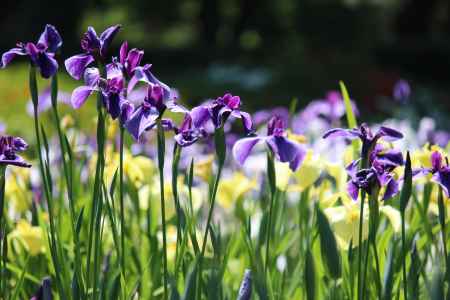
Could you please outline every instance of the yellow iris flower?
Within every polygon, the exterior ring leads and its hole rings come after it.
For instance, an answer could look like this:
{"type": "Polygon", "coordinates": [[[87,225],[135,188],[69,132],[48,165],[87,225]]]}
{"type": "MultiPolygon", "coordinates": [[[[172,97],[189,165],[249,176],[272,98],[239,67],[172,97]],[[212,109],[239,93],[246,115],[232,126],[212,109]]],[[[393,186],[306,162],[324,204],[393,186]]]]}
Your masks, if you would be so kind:
{"type": "Polygon", "coordinates": [[[19,213],[23,213],[29,210],[31,204],[32,198],[32,194],[29,188],[30,173],[30,169],[26,168],[10,168],[8,173],[8,177],[5,183],[5,198],[8,203],[12,204],[15,212],[19,213]]]}
{"type": "Polygon", "coordinates": [[[221,180],[218,190],[217,198],[218,202],[224,209],[228,210],[235,206],[234,204],[238,199],[257,187],[256,179],[248,179],[245,175],[240,172],[236,172],[229,178],[225,178],[221,180]]]}
{"type": "MultiPolygon", "coordinates": [[[[360,202],[352,201],[346,194],[340,193],[342,205],[334,207],[327,207],[324,211],[329,220],[335,234],[337,242],[340,248],[347,250],[351,240],[353,248],[359,245],[359,229],[360,207],[360,202]]],[[[385,204],[380,200],[380,213],[386,216],[395,232],[400,231],[401,220],[399,211],[391,206],[382,204],[385,204]]],[[[363,214],[363,230],[362,239],[363,241],[368,238],[369,218],[369,213],[368,204],[366,204],[363,214]]]]}
{"type": "Polygon", "coordinates": [[[45,253],[45,245],[46,241],[45,240],[44,233],[41,227],[37,226],[33,226],[27,221],[22,219],[17,222],[16,228],[8,235],[8,239],[12,240],[20,241],[24,247],[30,254],[31,256],[35,256],[41,253],[45,253]]]}

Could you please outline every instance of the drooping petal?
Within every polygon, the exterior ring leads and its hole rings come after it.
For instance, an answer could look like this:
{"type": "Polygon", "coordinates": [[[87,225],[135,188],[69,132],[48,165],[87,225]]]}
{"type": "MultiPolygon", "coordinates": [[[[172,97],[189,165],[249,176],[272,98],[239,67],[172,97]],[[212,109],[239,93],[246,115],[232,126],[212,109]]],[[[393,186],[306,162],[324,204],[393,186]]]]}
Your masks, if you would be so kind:
{"type": "Polygon", "coordinates": [[[432,181],[440,185],[446,196],[446,197],[450,197],[450,169],[449,167],[445,167],[440,170],[440,171],[435,173],[432,177],[431,181],[432,181]]]}
{"type": "Polygon", "coordinates": [[[299,150],[298,143],[289,140],[283,136],[268,136],[266,140],[269,147],[274,154],[277,159],[282,162],[290,162],[296,158],[299,150]]]}
{"type": "Polygon", "coordinates": [[[62,46],[62,39],[60,35],[56,29],[53,25],[47,24],[45,27],[44,31],[41,35],[39,39],[38,44],[42,44],[46,46],[47,50],[54,53],[55,52],[62,46]]]}
{"type": "Polygon", "coordinates": [[[391,178],[391,179],[386,186],[386,188],[385,192],[383,196],[383,200],[386,200],[391,198],[396,195],[399,191],[399,186],[397,180],[396,180],[393,178],[391,178]]]}
{"type": "Polygon", "coordinates": [[[88,54],[78,54],[80,55],[76,55],[69,58],[65,61],[65,66],[67,71],[74,79],[79,80],[81,79],[84,73],[84,71],[87,67],[90,64],[94,61],[94,57],[92,55],[88,54]]]}
{"type": "Polygon", "coordinates": [[[243,165],[250,154],[255,145],[262,140],[264,139],[260,137],[247,137],[249,138],[244,138],[237,141],[234,145],[232,149],[232,153],[235,160],[241,165],[243,165]]]}
{"type": "Polygon", "coordinates": [[[120,120],[121,124],[125,124],[131,117],[134,107],[132,103],[130,101],[124,100],[121,104],[120,110],[121,109],[119,120],[120,120]]]}
{"type": "Polygon", "coordinates": [[[204,126],[206,122],[210,119],[210,114],[208,108],[204,106],[198,106],[196,107],[195,107],[191,110],[190,115],[192,119],[193,126],[198,128],[204,126]]]}
{"type": "Polygon", "coordinates": [[[112,40],[119,30],[120,30],[121,26],[122,25],[115,25],[106,29],[100,36],[100,40],[101,44],[100,49],[100,55],[105,56],[109,46],[110,46],[112,40]]]}
{"type": "Polygon", "coordinates": [[[253,132],[253,124],[252,119],[250,114],[246,112],[240,111],[240,117],[242,121],[244,128],[247,134],[253,132]]]}
{"type": "Polygon", "coordinates": [[[11,165],[21,167],[30,168],[31,166],[31,164],[27,163],[23,158],[18,155],[14,155],[14,157],[6,157],[5,155],[1,154],[0,157],[0,165],[11,165]]]}
{"type": "Polygon", "coordinates": [[[38,54],[37,62],[36,63],[40,70],[40,72],[43,78],[49,78],[53,76],[57,72],[58,68],[58,64],[56,60],[46,52],[42,52],[38,54]]]}
{"type": "Polygon", "coordinates": [[[354,182],[350,180],[347,184],[347,191],[351,198],[355,201],[358,199],[359,189],[359,188],[354,182]]]}
{"type": "Polygon", "coordinates": [[[295,142],[297,149],[297,153],[294,158],[294,159],[289,162],[289,166],[292,171],[296,171],[298,168],[303,162],[306,156],[307,151],[306,150],[303,145],[296,143],[295,142]]]}
{"type": "Polygon", "coordinates": [[[87,99],[96,89],[95,87],[89,86],[81,86],[79,87],[78,87],[72,92],[71,101],[73,108],[78,109],[85,103],[87,99]]]}
{"type": "Polygon", "coordinates": [[[376,136],[385,140],[386,141],[395,141],[399,139],[403,138],[403,134],[400,132],[396,130],[385,126],[381,126],[379,130],[376,135],[376,136]]]}
{"type": "Polygon", "coordinates": [[[13,48],[8,51],[4,53],[3,53],[1,62],[0,66],[1,68],[5,68],[17,55],[22,56],[26,55],[26,54],[23,49],[19,48],[13,48]]]}
{"type": "Polygon", "coordinates": [[[338,137],[342,137],[350,139],[361,138],[361,134],[358,130],[352,129],[345,129],[339,128],[335,128],[327,131],[323,136],[323,138],[327,138],[332,137],[330,138],[338,137]]]}
{"type": "Polygon", "coordinates": [[[125,126],[131,135],[137,140],[139,139],[143,132],[151,128],[156,125],[156,120],[159,116],[159,114],[156,110],[147,112],[141,107],[138,107],[135,111],[131,116],[125,126]]]}

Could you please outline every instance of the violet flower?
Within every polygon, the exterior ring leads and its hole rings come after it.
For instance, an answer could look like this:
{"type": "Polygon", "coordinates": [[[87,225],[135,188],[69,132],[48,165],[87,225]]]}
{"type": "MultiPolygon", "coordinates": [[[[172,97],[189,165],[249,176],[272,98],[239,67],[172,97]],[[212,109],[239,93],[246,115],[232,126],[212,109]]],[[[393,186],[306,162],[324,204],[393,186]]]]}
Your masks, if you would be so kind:
{"type": "Polygon", "coordinates": [[[276,159],[282,162],[288,162],[291,170],[295,171],[300,166],[304,159],[306,154],[306,151],[302,145],[296,142],[290,140],[286,137],[284,121],[279,116],[274,116],[268,123],[267,137],[263,137],[257,136],[244,138],[236,142],[232,150],[234,158],[242,166],[250,154],[255,145],[261,142],[265,142],[269,149],[274,155],[276,159]]]}
{"type": "Polygon", "coordinates": [[[119,61],[123,72],[126,77],[131,78],[134,74],[135,69],[139,66],[144,54],[144,52],[145,51],[134,48],[128,51],[128,44],[126,41],[122,43],[120,50],[119,57],[119,61]]]}
{"type": "Polygon", "coordinates": [[[373,189],[377,189],[381,187],[386,187],[383,200],[389,199],[398,193],[399,185],[391,172],[398,166],[403,165],[404,162],[402,153],[394,149],[385,149],[381,144],[377,144],[378,140],[383,139],[389,141],[393,141],[403,138],[402,133],[389,127],[382,127],[374,134],[364,122],[358,129],[345,129],[337,128],[329,130],[324,134],[324,138],[340,136],[351,139],[359,138],[362,142],[361,158],[353,161],[346,169],[350,179],[347,185],[347,191],[353,200],[357,200],[360,189],[371,195],[373,189]],[[366,162],[361,169],[357,170],[361,160],[366,162]]]}
{"type": "Polygon", "coordinates": [[[26,150],[28,146],[26,142],[22,138],[18,137],[8,136],[0,136],[0,165],[3,166],[12,165],[20,167],[24,167],[28,168],[32,166],[29,164],[20,156],[16,153],[26,150]]]}
{"type": "Polygon", "coordinates": [[[156,124],[157,119],[161,117],[169,105],[170,108],[178,106],[173,103],[168,103],[164,102],[164,88],[158,85],[149,85],[147,95],[141,105],[138,106],[131,115],[125,126],[131,135],[137,140],[138,140],[143,133],[148,130],[152,129],[156,124]]]}
{"type": "Polygon", "coordinates": [[[62,45],[62,39],[55,27],[51,25],[47,24],[37,43],[28,42],[26,43],[17,43],[16,47],[11,49],[3,54],[0,64],[0,68],[4,68],[17,56],[28,56],[31,62],[34,66],[38,67],[43,78],[50,78],[57,72],[58,64],[54,57],[56,52],[62,45]]]}
{"type": "Polygon", "coordinates": [[[192,118],[189,113],[186,113],[183,121],[181,125],[177,130],[174,138],[177,144],[181,147],[186,147],[191,145],[198,141],[198,140],[207,136],[207,131],[203,128],[198,128],[193,125],[192,118]]]}
{"type": "Polygon", "coordinates": [[[381,150],[377,153],[374,151],[371,155],[370,164],[369,162],[370,167],[358,170],[358,166],[360,162],[360,159],[354,161],[346,167],[347,173],[349,175],[350,179],[347,185],[347,190],[352,199],[356,201],[357,200],[360,189],[364,190],[367,194],[371,195],[373,188],[386,187],[383,197],[383,200],[389,199],[396,195],[399,191],[399,186],[398,182],[394,177],[392,171],[398,166],[403,165],[404,161],[401,152],[392,149],[383,153],[381,150]]]}
{"type": "Polygon", "coordinates": [[[119,117],[122,124],[126,122],[130,116],[133,109],[133,105],[125,97],[124,81],[121,73],[112,68],[108,64],[107,71],[107,78],[105,79],[100,77],[98,68],[86,68],[84,77],[86,85],[78,87],[72,92],[71,101],[72,105],[75,109],[79,109],[94,92],[98,92],[101,93],[102,101],[107,111],[111,116],[113,120],[119,117]]]}
{"type": "Polygon", "coordinates": [[[215,129],[222,127],[229,117],[230,116],[237,118],[242,120],[243,126],[247,134],[253,132],[253,125],[251,117],[248,113],[240,110],[241,102],[240,97],[227,93],[223,97],[219,97],[215,100],[211,102],[204,105],[199,106],[191,110],[191,115],[195,127],[200,127],[204,125],[207,121],[211,120],[214,125],[215,129]]]}
{"type": "Polygon", "coordinates": [[[121,26],[119,25],[115,25],[106,29],[99,37],[95,31],[93,27],[88,27],[88,29],[81,40],[81,47],[84,51],[84,53],[72,56],[65,61],[65,65],[66,69],[71,76],[76,80],[80,80],[86,68],[94,61],[99,58],[103,59],[106,57],[106,53],[110,45],[112,40],[119,30],[121,26]]]}
{"type": "Polygon", "coordinates": [[[354,139],[359,138],[362,142],[362,149],[361,154],[363,159],[367,158],[370,152],[375,146],[378,140],[382,139],[386,141],[395,141],[399,139],[403,138],[403,134],[396,130],[388,127],[382,126],[380,128],[374,135],[371,130],[367,125],[368,124],[362,123],[359,128],[349,129],[335,128],[327,131],[323,136],[323,138],[327,138],[342,137],[350,139],[354,139]]]}
{"type": "Polygon", "coordinates": [[[431,181],[438,184],[443,190],[446,196],[450,198],[450,168],[448,165],[444,165],[442,156],[440,152],[434,151],[430,156],[432,167],[430,168],[421,168],[413,170],[413,174],[415,178],[429,174],[433,174],[432,175],[431,181]]]}

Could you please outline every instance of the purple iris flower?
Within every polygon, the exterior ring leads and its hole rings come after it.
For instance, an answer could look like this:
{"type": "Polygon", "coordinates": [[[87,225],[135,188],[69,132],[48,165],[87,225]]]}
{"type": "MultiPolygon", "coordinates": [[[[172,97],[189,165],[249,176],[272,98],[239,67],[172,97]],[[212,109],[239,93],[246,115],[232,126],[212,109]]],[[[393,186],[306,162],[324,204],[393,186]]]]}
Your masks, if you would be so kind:
{"type": "Polygon", "coordinates": [[[106,57],[106,53],[110,45],[112,40],[117,33],[120,29],[121,25],[115,25],[106,29],[99,37],[95,31],[93,27],[88,27],[88,29],[81,40],[81,48],[83,49],[84,53],[72,56],[65,61],[66,69],[71,76],[76,80],[80,80],[84,73],[84,71],[96,58],[100,58],[104,59],[106,57]]]}
{"type": "Polygon", "coordinates": [[[79,109],[94,92],[98,92],[101,93],[102,99],[107,111],[113,119],[119,118],[123,125],[129,118],[133,109],[133,105],[125,97],[124,81],[121,72],[117,72],[111,65],[108,65],[107,70],[107,78],[105,79],[100,77],[98,68],[86,68],[84,77],[86,85],[77,88],[72,92],[71,101],[72,105],[75,109],[79,109]]]}
{"type": "Polygon", "coordinates": [[[362,123],[359,128],[349,129],[335,128],[327,131],[323,136],[323,138],[334,137],[342,137],[346,138],[351,139],[359,138],[362,142],[362,149],[361,153],[363,158],[368,157],[370,151],[372,151],[376,144],[378,140],[382,139],[386,141],[394,141],[403,138],[403,134],[396,130],[388,127],[382,126],[380,128],[374,135],[371,130],[367,125],[368,124],[362,123]]]}
{"type": "Polygon", "coordinates": [[[253,132],[253,125],[251,117],[248,113],[240,110],[241,102],[240,97],[228,93],[221,97],[220,97],[213,101],[204,105],[199,106],[191,110],[191,115],[195,127],[200,127],[210,120],[213,122],[215,128],[220,128],[225,123],[229,116],[231,116],[242,120],[243,125],[246,132],[249,133],[253,132]]]}
{"type": "Polygon", "coordinates": [[[21,152],[27,149],[28,145],[23,139],[19,137],[7,136],[0,136],[0,165],[4,166],[8,165],[12,165],[20,167],[26,167],[28,168],[32,166],[26,162],[21,156],[17,155],[17,152],[21,152]]]}
{"type": "Polygon", "coordinates": [[[401,152],[395,149],[386,149],[378,143],[374,148],[369,157],[369,168],[366,168],[358,170],[360,159],[353,161],[346,169],[350,179],[347,185],[347,191],[353,200],[357,200],[359,191],[361,188],[370,195],[374,187],[386,187],[385,192],[383,196],[383,200],[391,198],[398,193],[399,189],[398,181],[394,177],[392,172],[395,168],[404,164],[403,156],[401,152]]]}
{"type": "Polygon", "coordinates": [[[189,113],[186,113],[183,121],[179,128],[177,129],[176,134],[174,138],[178,145],[182,147],[186,147],[191,145],[200,139],[206,137],[208,134],[204,128],[198,128],[193,125],[192,118],[189,113]]]}
{"type": "Polygon", "coordinates": [[[62,45],[62,39],[55,27],[51,25],[47,24],[37,43],[27,42],[29,43],[17,43],[16,47],[11,49],[3,54],[0,64],[0,68],[4,68],[17,56],[28,56],[33,64],[38,67],[43,78],[49,78],[57,72],[58,64],[54,57],[56,52],[62,45]]]}
{"type": "Polygon", "coordinates": [[[268,123],[267,136],[263,137],[257,136],[244,138],[237,141],[233,147],[233,156],[240,165],[243,165],[250,154],[255,145],[264,141],[270,150],[279,161],[289,163],[289,167],[294,171],[300,166],[303,161],[306,154],[305,148],[299,143],[287,139],[285,131],[286,127],[285,122],[279,116],[274,116],[268,123]]]}
{"type": "Polygon", "coordinates": [[[139,66],[143,57],[145,51],[134,48],[128,51],[128,43],[125,41],[121,46],[119,56],[119,61],[122,68],[123,72],[127,77],[127,78],[131,78],[134,74],[135,69],[139,66]]]}
{"type": "Polygon", "coordinates": [[[448,160],[445,166],[443,162],[444,160],[440,152],[434,151],[431,155],[431,160],[432,168],[421,168],[413,170],[413,174],[415,178],[429,174],[432,174],[431,182],[432,181],[440,185],[444,192],[447,197],[450,197],[450,168],[448,165],[448,160]]]}
{"type": "Polygon", "coordinates": [[[161,117],[164,112],[168,107],[171,108],[172,106],[177,107],[177,105],[173,103],[166,103],[164,100],[164,88],[158,85],[149,85],[147,95],[144,100],[134,111],[125,125],[131,135],[137,140],[144,132],[153,128],[156,124],[156,120],[161,117]]]}

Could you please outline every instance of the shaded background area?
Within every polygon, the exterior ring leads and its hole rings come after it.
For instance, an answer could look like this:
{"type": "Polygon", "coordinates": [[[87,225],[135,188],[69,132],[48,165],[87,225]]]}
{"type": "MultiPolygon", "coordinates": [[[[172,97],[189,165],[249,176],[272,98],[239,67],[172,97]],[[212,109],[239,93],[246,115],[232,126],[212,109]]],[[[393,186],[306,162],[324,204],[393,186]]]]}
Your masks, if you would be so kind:
{"type": "MultiPolygon", "coordinates": [[[[117,52],[120,40],[128,40],[131,46],[145,49],[145,61],[153,64],[155,73],[165,82],[179,89],[184,101],[195,104],[209,97],[217,97],[227,91],[240,95],[249,111],[279,105],[288,105],[294,97],[299,99],[300,107],[313,99],[320,98],[329,90],[337,88],[339,79],[345,82],[362,113],[362,119],[376,121],[392,116],[406,118],[416,122],[423,116],[433,117],[442,129],[450,130],[450,123],[447,116],[450,111],[450,5],[448,0],[280,0],[166,0],[162,1],[132,0],[63,1],[57,0],[19,0],[3,2],[0,18],[0,50],[7,50],[17,42],[37,39],[46,22],[55,25],[63,36],[64,43],[60,61],[80,51],[78,41],[88,25],[94,26],[99,32],[111,24],[121,23],[123,28],[114,45],[113,53],[117,52]],[[412,87],[412,93],[406,105],[392,101],[393,86],[401,78],[406,79],[412,87]]],[[[6,75],[4,70],[0,77],[0,89],[8,92],[1,95],[8,100],[26,99],[26,67],[19,65],[16,73],[6,75]]],[[[12,106],[0,108],[0,117],[11,114],[12,106]]],[[[70,89],[78,83],[66,79],[62,86],[70,89]]]]}

